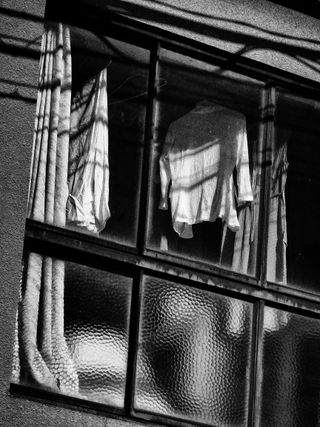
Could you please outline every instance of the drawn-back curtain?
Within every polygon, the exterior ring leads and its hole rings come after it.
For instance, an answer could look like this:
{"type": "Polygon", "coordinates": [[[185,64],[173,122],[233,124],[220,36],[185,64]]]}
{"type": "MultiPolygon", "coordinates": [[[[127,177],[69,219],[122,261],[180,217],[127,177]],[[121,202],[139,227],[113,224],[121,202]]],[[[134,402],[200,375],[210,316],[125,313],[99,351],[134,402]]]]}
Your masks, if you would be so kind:
{"type": "MultiPolygon", "coordinates": [[[[110,214],[108,205],[109,195],[107,86],[107,72],[105,68],[84,84],[83,88],[72,98],[72,72],[70,30],[67,26],[59,23],[46,25],[41,47],[40,74],[34,137],[33,156],[28,205],[28,218],[62,227],[70,223],[96,233],[102,230],[110,214]]],[[[68,347],[64,331],[64,305],[65,265],[64,261],[35,253],[28,253],[25,257],[21,298],[18,316],[18,336],[13,375],[15,379],[23,382],[32,383],[69,393],[75,394],[79,393],[79,380],[74,360],[68,347]]]]}
{"type": "MultiPolygon", "coordinates": [[[[68,195],[68,186],[67,182],[71,97],[71,48],[69,28],[61,24],[48,24],[42,39],[39,86],[34,137],[34,146],[28,206],[28,218],[64,227],[66,223],[66,203],[68,195]]],[[[29,253],[26,257],[24,267],[24,279],[19,314],[19,348],[21,371],[21,379],[67,392],[78,393],[78,377],[71,358],[64,334],[64,262],[34,253],[29,253]]]]}
{"type": "MultiPolygon", "coordinates": [[[[109,190],[107,99],[107,75],[105,69],[85,84],[83,89],[72,99],[72,82],[70,30],[66,25],[49,23],[46,27],[42,40],[39,85],[28,206],[28,218],[62,227],[71,222],[78,224],[77,212],[66,208],[69,200],[76,200],[79,207],[90,199],[90,209],[84,209],[81,226],[94,223],[95,229],[86,228],[90,231],[100,232],[110,214],[108,206],[109,190]],[[75,165],[74,152],[78,152],[77,161],[75,165]]],[[[24,261],[23,284],[18,316],[17,359],[14,364],[14,378],[19,381],[36,384],[76,395],[79,390],[79,378],[64,333],[64,303],[65,265],[64,261],[35,253],[27,253],[24,261]]]]}

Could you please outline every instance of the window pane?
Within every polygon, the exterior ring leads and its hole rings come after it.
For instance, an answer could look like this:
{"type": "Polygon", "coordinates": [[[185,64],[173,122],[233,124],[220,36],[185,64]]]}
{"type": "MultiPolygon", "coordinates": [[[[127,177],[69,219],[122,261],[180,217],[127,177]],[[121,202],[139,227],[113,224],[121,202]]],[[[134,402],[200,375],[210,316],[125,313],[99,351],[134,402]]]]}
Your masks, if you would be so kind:
{"type": "Polygon", "coordinates": [[[136,244],[139,208],[142,152],[144,140],[149,52],[141,48],[109,38],[104,38],[103,42],[96,37],[90,36],[88,41],[88,32],[84,42],[75,36],[75,42],[80,46],[73,54],[74,76],[76,80],[76,86],[81,89],[85,83],[107,66],[108,125],[109,148],[108,153],[108,165],[110,169],[109,188],[102,189],[109,200],[110,216],[100,236],[115,242],[132,246],[136,244]],[[92,46],[88,47],[89,52],[83,52],[83,42],[87,47],[90,42],[96,48],[93,53],[92,46]]]}
{"type": "Polygon", "coordinates": [[[123,408],[126,377],[130,304],[131,300],[131,279],[120,275],[67,262],[66,267],[65,312],[65,324],[66,338],[69,346],[72,350],[72,355],[78,372],[80,384],[80,393],[89,399],[123,408]]]}
{"type": "Polygon", "coordinates": [[[153,182],[150,204],[151,216],[149,220],[148,247],[166,254],[213,263],[247,274],[254,274],[256,263],[257,226],[260,189],[259,183],[260,171],[257,153],[261,140],[259,131],[261,126],[260,113],[260,100],[261,86],[259,82],[194,59],[162,49],[160,57],[158,88],[158,95],[155,107],[155,131],[153,153],[153,182]]]}
{"type": "Polygon", "coordinates": [[[274,146],[273,157],[270,208],[268,253],[268,280],[286,285],[292,285],[298,288],[319,293],[319,281],[317,271],[320,248],[320,233],[319,228],[315,226],[320,214],[320,209],[317,197],[319,193],[320,179],[318,160],[320,152],[320,112],[319,103],[313,100],[280,93],[277,100],[276,121],[276,142],[274,146]]]}
{"type": "Polygon", "coordinates": [[[85,399],[123,408],[127,368],[129,321],[132,286],[132,279],[121,275],[32,253],[25,259],[25,277],[19,314],[19,351],[17,351],[14,365],[14,378],[20,382],[85,399]]]}
{"type": "Polygon", "coordinates": [[[203,422],[215,425],[232,426],[246,425],[247,421],[252,332],[252,305],[246,302],[210,293],[202,290],[192,289],[155,278],[146,277],[143,283],[142,306],[137,364],[137,373],[135,395],[135,409],[168,416],[172,416],[196,422],[203,422]]]}
{"type": "Polygon", "coordinates": [[[264,316],[263,353],[263,363],[262,370],[263,374],[262,389],[261,426],[267,427],[271,426],[276,427],[288,426],[293,427],[297,426],[311,427],[319,424],[319,400],[320,378],[319,360],[320,356],[320,323],[319,319],[314,319],[269,307],[266,306],[264,316]]]}

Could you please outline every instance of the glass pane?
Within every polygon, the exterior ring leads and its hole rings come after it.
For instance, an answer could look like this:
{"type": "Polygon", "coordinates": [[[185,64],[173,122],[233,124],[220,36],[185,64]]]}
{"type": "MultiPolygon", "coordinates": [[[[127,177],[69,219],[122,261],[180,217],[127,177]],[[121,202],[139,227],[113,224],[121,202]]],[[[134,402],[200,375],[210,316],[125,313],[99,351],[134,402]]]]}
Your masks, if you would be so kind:
{"type": "Polygon", "coordinates": [[[20,360],[15,359],[14,368],[14,377],[20,382],[51,389],[55,391],[121,408],[123,408],[126,379],[130,306],[131,302],[132,279],[118,274],[31,253],[25,260],[25,278],[19,315],[19,338],[16,350],[16,356],[20,353],[20,360]]]}
{"type": "Polygon", "coordinates": [[[81,88],[89,80],[103,69],[107,69],[108,127],[108,166],[110,170],[109,183],[109,188],[100,188],[109,199],[109,212],[110,216],[100,236],[111,241],[131,246],[136,246],[139,209],[142,153],[144,140],[147,90],[149,52],[136,46],[109,38],[99,39],[85,32],[85,41],[78,30],[74,36],[73,65],[76,88],[81,88]]]}
{"type": "Polygon", "coordinates": [[[268,426],[279,427],[287,426],[294,427],[311,427],[319,425],[319,406],[320,372],[319,366],[320,352],[320,323],[319,319],[314,319],[269,307],[265,307],[264,317],[262,383],[261,426],[270,427],[268,426]]]}
{"type": "Polygon", "coordinates": [[[246,425],[247,421],[250,367],[251,362],[252,321],[253,307],[249,303],[199,290],[189,288],[158,279],[146,277],[143,283],[142,306],[137,364],[137,373],[135,393],[135,409],[168,416],[172,416],[191,421],[209,423],[213,425],[234,426],[246,425]]]}
{"type": "Polygon", "coordinates": [[[72,355],[79,375],[80,387],[80,393],[84,395],[89,399],[116,406],[123,407],[126,377],[130,304],[131,300],[131,279],[120,275],[67,262],[66,267],[65,312],[65,330],[67,342],[72,351],[72,355]]]}
{"type": "Polygon", "coordinates": [[[148,247],[163,253],[215,264],[247,274],[255,274],[258,213],[260,189],[260,172],[258,152],[261,141],[260,98],[262,86],[259,82],[206,63],[170,51],[162,50],[160,55],[158,89],[158,94],[155,106],[155,129],[153,153],[153,182],[150,204],[151,216],[149,220],[148,247]]]}
{"type": "Polygon", "coordinates": [[[286,285],[290,285],[312,292],[319,292],[319,282],[317,270],[320,253],[320,230],[315,226],[320,214],[320,207],[316,196],[319,194],[320,178],[318,161],[320,152],[320,128],[319,124],[320,116],[319,102],[313,100],[280,93],[277,99],[276,122],[276,141],[273,152],[269,229],[268,256],[268,280],[286,285]],[[305,228],[306,224],[313,225],[312,230],[305,228]]]}

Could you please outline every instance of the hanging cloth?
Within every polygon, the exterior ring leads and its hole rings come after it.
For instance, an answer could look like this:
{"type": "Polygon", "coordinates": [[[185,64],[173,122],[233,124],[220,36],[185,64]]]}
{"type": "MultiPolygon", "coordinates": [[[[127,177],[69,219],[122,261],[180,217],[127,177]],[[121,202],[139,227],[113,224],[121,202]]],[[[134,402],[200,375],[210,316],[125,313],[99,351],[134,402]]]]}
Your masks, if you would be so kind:
{"type": "MultiPolygon", "coordinates": [[[[69,28],[61,24],[48,24],[42,39],[39,86],[34,137],[34,146],[28,206],[28,218],[64,227],[66,222],[66,205],[68,194],[67,181],[71,99],[71,48],[69,28]]],[[[64,334],[64,282],[65,266],[63,261],[35,253],[28,253],[24,265],[24,276],[18,321],[19,333],[20,381],[36,384],[74,394],[78,393],[79,381],[64,334]]]]}
{"type": "Polygon", "coordinates": [[[214,222],[217,218],[221,218],[231,230],[236,231],[240,227],[235,206],[253,200],[250,178],[245,115],[216,104],[206,105],[198,104],[194,109],[171,124],[168,131],[160,160],[161,196],[159,209],[168,209],[168,194],[170,199],[173,228],[181,238],[193,238],[192,225],[205,221],[214,222]],[[238,197],[235,201],[233,173],[235,168],[237,172],[238,197]]]}
{"type": "Polygon", "coordinates": [[[259,216],[260,197],[261,187],[261,167],[258,154],[258,141],[253,141],[252,162],[251,184],[253,195],[253,201],[243,205],[238,208],[238,218],[240,226],[239,230],[234,233],[224,225],[223,235],[221,247],[220,264],[228,265],[235,271],[245,274],[254,274],[256,269],[257,245],[257,235],[259,216]]]}
{"type": "Polygon", "coordinates": [[[100,73],[83,86],[82,90],[77,93],[73,100],[71,110],[71,128],[69,152],[69,170],[68,174],[69,194],[67,205],[67,223],[82,227],[92,232],[97,233],[103,230],[110,213],[108,205],[109,197],[109,174],[108,151],[108,108],[107,85],[107,71],[105,67],[100,73]]]}
{"type": "MultiPolygon", "coordinates": [[[[285,190],[288,166],[287,155],[287,144],[285,143],[276,151],[272,166],[272,172],[271,195],[269,207],[268,234],[267,259],[267,280],[283,284],[287,284],[287,264],[286,259],[287,237],[286,205],[285,200],[285,190]]],[[[246,274],[255,274],[257,255],[257,236],[261,188],[261,169],[255,156],[253,156],[252,189],[253,189],[254,199],[252,203],[241,208],[238,213],[240,228],[232,237],[231,232],[224,227],[223,237],[222,241],[220,262],[223,263],[232,252],[232,269],[238,272],[246,274]]]]}
{"type": "Polygon", "coordinates": [[[286,259],[287,237],[286,205],[285,200],[285,189],[287,176],[287,172],[289,164],[287,160],[287,143],[283,143],[277,150],[273,161],[272,170],[271,196],[269,208],[269,221],[268,238],[267,261],[267,280],[279,283],[285,285],[287,282],[287,268],[286,259]]]}

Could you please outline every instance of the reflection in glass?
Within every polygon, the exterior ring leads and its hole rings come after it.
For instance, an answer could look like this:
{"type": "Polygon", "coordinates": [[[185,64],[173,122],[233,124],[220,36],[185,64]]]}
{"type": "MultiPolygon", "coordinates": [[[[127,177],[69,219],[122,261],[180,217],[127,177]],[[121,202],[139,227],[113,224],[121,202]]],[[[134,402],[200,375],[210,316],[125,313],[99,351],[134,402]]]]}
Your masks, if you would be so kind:
{"type": "Polygon", "coordinates": [[[285,426],[296,427],[311,427],[319,425],[320,379],[319,361],[320,355],[320,324],[319,319],[314,319],[265,306],[263,339],[262,392],[262,398],[260,418],[260,427],[281,427],[285,426]]]}
{"type": "Polygon", "coordinates": [[[317,271],[318,260],[320,252],[320,232],[315,225],[320,215],[320,209],[315,196],[319,193],[320,178],[318,163],[319,152],[320,130],[319,124],[320,112],[318,103],[312,100],[281,93],[277,97],[276,122],[276,139],[273,149],[273,154],[268,245],[267,277],[269,281],[290,285],[313,292],[319,292],[319,283],[317,271]]]}
{"type": "Polygon", "coordinates": [[[69,198],[68,208],[76,213],[80,220],[69,221],[70,224],[76,225],[78,230],[87,230],[91,232],[99,232],[100,236],[114,242],[135,247],[138,222],[142,155],[145,123],[149,52],[141,48],[108,38],[102,39],[84,30],[73,29],[72,34],[73,88],[72,111],[72,120],[71,147],[69,157],[72,162],[69,166],[69,187],[74,184],[74,176],[82,175],[78,185],[77,197],[69,198]],[[90,211],[95,221],[85,221],[83,211],[90,211]],[[74,165],[78,165],[78,172],[74,172],[74,165]],[[103,84],[99,83],[103,74],[103,84]],[[82,203],[76,203],[80,198],[82,203]],[[90,148],[84,149],[88,144],[90,148]],[[92,227],[92,222],[97,224],[92,227]]]}
{"type": "Polygon", "coordinates": [[[148,232],[148,247],[163,253],[219,264],[231,269],[245,273],[254,274],[256,259],[257,223],[260,187],[256,184],[260,174],[257,156],[259,147],[260,105],[260,93],[261,85],[255,81],[236,74],[221,70],[214,66],[163,49],[160,54],[158,95],[155,106],[155,129],[153,153],[153,185],[149,207],[151,211],[148,232]]]}
{"type": "Polygon", "coordinates": [[[251,337],[252,305],[245,302],[195,289],[191,289],[162,280],[146,277],[143,285],[142,306],[137,364],[137,374],[135,392],[135,409],[164,415],[177,417],[192,421],[209,423],[213,425],[234,426],[246,425],[247,420],[250,366],[251,362],[251,337]]]}

